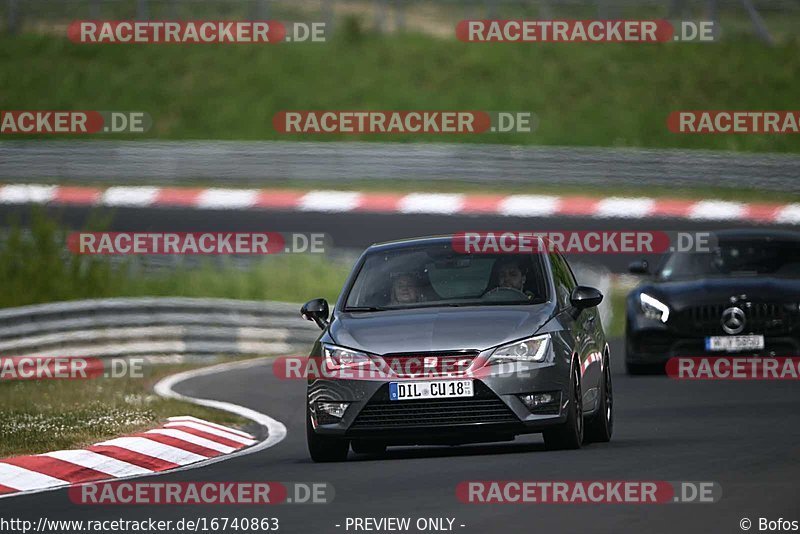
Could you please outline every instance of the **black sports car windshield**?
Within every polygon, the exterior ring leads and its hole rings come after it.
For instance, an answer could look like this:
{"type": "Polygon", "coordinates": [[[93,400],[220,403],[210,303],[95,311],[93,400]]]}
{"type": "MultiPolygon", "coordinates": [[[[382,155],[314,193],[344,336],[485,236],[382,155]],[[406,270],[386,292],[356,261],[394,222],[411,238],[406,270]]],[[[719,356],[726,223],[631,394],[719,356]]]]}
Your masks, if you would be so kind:
{"type": "Polygon", "coordinates": [[[543,260],[540,254],[466,254],[457,252],[449,245],[438,244],[377,252],[366,258],[348,294],[344,311],[370,311],[442,306],[524,305],[544,303],[548,301],[548,285],[543,260]]]}
{"type": "Polygon", "coordinates": [[[663,280],[682,280],[703,277],[760,276],[800,279],[800,243],[792,241],[766,241],[761,240],[724,243],[711,252],[673,253],[667,260],[659,273],[659,278],[663,280]]]}

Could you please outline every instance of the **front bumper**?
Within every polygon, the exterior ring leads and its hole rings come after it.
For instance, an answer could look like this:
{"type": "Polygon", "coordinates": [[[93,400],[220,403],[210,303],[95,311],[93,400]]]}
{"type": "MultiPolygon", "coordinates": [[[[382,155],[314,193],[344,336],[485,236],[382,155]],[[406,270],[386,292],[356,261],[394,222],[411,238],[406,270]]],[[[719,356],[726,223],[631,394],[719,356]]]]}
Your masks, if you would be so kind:
{"type": "MultiPolygon", "coordinates": [[[[569,382],[569,362],[557,361],[545,364],[519,364],[495,374],[482,374],[473,378],[475,396],[466,398],[390,401],[388,393],[390,380],[343,380],[319,379],[309,383],[308,400],[313,422],[313,415],[317,401],[342,401],[350,404],[339,422],[315,425],[314,431],[320,434],[356,439],[376,439],[392,444],[462,443],[511,439],[518,434],[535,433],[565,421],[569,382]],[[554,407],[534,413],[520,400],[519,395],[555,391],[559,398],[554,407]]],[[[448,379],[471,378],[471,376],[443,378],[448,379]]]]}
{"type": "MultiPolygon", "coordinates": [[[[769,357],[774,356],[781,357],[800,356],[800,339],[790,336],[764,336],[764,349],[757,351],[728,352],[724,351],[708,351],[705,347],[706,334],[689,335],[684,332],[678,332],[664,325],[641,324],[649,321],[638,321],[639,325],[629,322],[626,334],[626,345],[625,358],[626,362],[634,364],[663,364],[673,357],[710,356],[735,356],[740,355],[769,357]]],[[[743,335],[751,334],[746,331],[743,335]]],[[[726,335],[721,333],[714,335],[726,335]]]]}

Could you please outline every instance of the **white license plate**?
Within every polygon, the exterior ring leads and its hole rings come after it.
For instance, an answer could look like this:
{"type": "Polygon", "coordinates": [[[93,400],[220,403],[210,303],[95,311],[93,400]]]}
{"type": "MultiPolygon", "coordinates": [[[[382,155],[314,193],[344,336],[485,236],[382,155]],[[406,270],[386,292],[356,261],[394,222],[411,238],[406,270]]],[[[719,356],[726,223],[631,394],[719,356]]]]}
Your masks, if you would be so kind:
{"type": "Polygon", "coordinates": [[[713,351],[732,351],[755,350],[760,350],[764,348],[764,335],[745,335],[743,336],[711,336],[706,338],[706,350],[713,351]]]}
{"type": "Polygon", "coordinates": [[[390,401],[439,398],[472,397],[474,393],[472,380],[454,380],[444,381],[435,381],[389,382],[390,401]]]}

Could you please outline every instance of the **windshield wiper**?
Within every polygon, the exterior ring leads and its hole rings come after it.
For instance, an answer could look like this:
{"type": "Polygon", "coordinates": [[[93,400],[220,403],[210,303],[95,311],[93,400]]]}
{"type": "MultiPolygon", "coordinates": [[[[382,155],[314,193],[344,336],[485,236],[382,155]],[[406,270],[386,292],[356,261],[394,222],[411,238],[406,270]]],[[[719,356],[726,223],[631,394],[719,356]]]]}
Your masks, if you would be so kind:
{"type": "Polygon", "coordinates": [[[355,306],[353,307],[347,307],[343,310],[346,312],[365,312],[384,311],[388,309],[384,307],[368,306],[355,306]]]}

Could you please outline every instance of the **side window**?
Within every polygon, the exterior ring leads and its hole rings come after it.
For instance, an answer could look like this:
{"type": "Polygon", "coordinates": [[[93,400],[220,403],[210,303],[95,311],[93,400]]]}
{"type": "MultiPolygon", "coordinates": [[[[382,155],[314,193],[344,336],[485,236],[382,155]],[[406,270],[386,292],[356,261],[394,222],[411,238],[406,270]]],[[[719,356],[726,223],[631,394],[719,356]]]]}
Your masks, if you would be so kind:
{"type": "Polygon", "coordinates": [[[577,285],[573,274],[567,263],[561,255],[557,253],[551,253],[550,256],[556,290],[557,300],[561,309],[565,309],[570,306],[570,296],[573,289],[577,285]]]}

